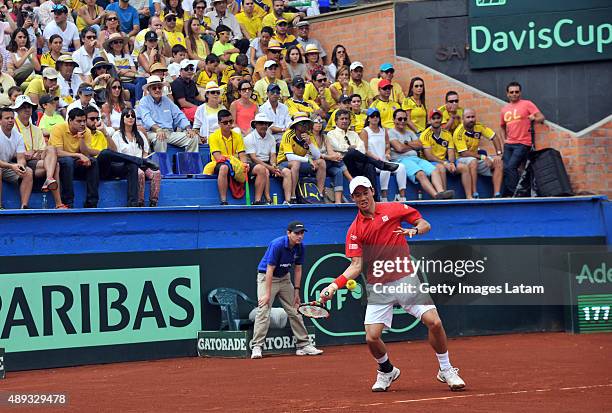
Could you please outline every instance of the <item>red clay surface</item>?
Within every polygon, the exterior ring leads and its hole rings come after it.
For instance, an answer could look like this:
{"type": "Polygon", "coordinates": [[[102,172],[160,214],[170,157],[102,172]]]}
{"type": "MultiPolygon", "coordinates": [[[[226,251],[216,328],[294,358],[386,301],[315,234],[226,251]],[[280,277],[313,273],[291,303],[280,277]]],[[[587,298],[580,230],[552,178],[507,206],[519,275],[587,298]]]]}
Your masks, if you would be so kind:
{"type": "MultiPolygon", "coordinates": [[[[102,365],[9,373],[7,379],[0,382],[0,392],[41,393],[63,392],[68,394],[69,404],[63,411],[95,412],[99,411],[126,412],[180,411],[217,412],[371,412],[431,412],[608,412],[612,411],[612,334],[571,335],[563,333],[547,333],[463,338],[451,340],[449,345],[451,360],[467,383],[467,391],[451,393],[446,385],[435,381],[437,362],[427,342],[392,343],[388,346],[392,362],[402,370],[402,374],[387,393],[371,393],[370,388],[375,378],[375,365],[365,345],[326,347],[324,355],[313,357],[279,356],[258,360],[186,358],[157,361],[102,365]]],[[[17,408],[2,406],[1,411],[56,411],[51,407],[17,408]]]]}

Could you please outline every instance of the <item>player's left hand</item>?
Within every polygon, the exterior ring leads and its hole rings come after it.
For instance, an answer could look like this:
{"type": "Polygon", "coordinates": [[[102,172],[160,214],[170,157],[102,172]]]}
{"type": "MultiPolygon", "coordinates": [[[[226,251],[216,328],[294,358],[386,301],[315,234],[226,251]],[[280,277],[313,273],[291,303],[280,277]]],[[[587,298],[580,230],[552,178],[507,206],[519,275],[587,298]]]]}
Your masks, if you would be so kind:
{"type": "Polygon", "coordinates": [[[398,226],[398,228],[394,231],[393,232],[394,234],[399,235],[407,236],[411,238],[418,233],[416,229],[417,228],[404,228],[400,226],[398,226]]]}

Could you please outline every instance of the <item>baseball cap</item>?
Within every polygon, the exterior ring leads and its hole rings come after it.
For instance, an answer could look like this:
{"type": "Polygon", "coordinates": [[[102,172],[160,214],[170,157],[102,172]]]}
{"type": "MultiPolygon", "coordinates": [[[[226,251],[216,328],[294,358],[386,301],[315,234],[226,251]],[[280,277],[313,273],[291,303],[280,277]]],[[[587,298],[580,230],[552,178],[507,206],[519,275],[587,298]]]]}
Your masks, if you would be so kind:
{"type": "Polygon", "coordinates": [[[339,99],[339,102],[344,103],[350,103],[351,101],[351,100],[350,96],[346,95],[341,95],[339,99]]]}
{"type": "Polygon", "coordinates": [[[376,113],[378,113],[380,117],[380,113],[378,109],[374,107],[370,107],[369,109],[368,107],[366,114],[368,117],[376,113]]]}
{"type": "Polygon", "coordinates": [[[25,104],[29,104],[34,108],[38,105],[35,105],[27,95],[18,95],[16,99],[14,105],[9,108],[12,109],[18,109],[25,104]]]}
{"type": "Polygon", "coordinates": [[[54,4],[52,7],[52,12],[55,13],[59,14],[64,13],[68,13],[68,9],[65,5],[61,4],[54,4]]]}
{"type": "Polygon", "coordinates": [[[267,60],[264,64],[264,69],[267,69],[274,65],[277,65],[278,67],[278,63],[276,61],[272,60],[267,60]]]}
{"type": "Polygon", "coordinates": [[[381,89],[388,86],[392,86],[392,83],[387,79],[381,79],[378,84],[378,88],[381,89]]]}
{"type": "Polygon", "coordinates": [[[385,72],[389,70],[394,70],[394,68],[392,64],[390,63],[384,63],[379,67],[380,71],[385,72]]]}
{"type": "Polygon", "coordinates": [[[193,61],[188,59],[183,59],[185,60],[181,61],[180,66],[179,64],[180,69],[185,69],[189,66],[193,66],[195,68],[196,66],[193,61]]]}
{"type": "Polygon", "coordinates": [[[80,84],[77,93],[82,93],[85,95],[93,95],[94,91],[93,87],[91,85],[87,84],[80,84]]]}
{"type": "Polygon", "coordinates": [[[176,19],[177,15],[177,14],[171,11],[169,12],[164,15],[164,20],[166,20],[170,17],[175,17],[176,19]]]}
{"type": "Polygon", "coordinates": [[[360,186],[362,186],[368,188],[372,188],[372,185],[370,181],[367,177],[363,176],[355,176],[351,181],[349,185],[349,189],[351,194],[360,186]]]}
{"type": "Polygon", "coordinates": [[[268,50],[282,50],[283,48],[279,41],[274,39],[271,39],[269,42],[268,46],[268,50]]]}
{"type": "Polygon", "coordinates": [[[305,20],[300,20],[302,21],[299,21],[296,25],[297,28],[306,26],[310,26],[310,24],[309,22],[305,20]]]}
{"type": "Polygon", "coordinates": [[[268,85],[267,90],[268,94],[270,92],[276,92],[280,93],[281,91],[281,89],[279,85],[275,83],[272,83],[268,85]]]}
{"type": "Polygon", "coordinates": [[[295,76],[292,80],[292,86],[297,87],[304,87],[305,85],[305,80],[300,76],[295,76]]]}
{"type": "Polygon", "coordinates": [[[301,221],[293,221],[288,224],[287,230],[293,232],[307,231],[307,230],[304,225],[301,221]]]}
{"type": "Polygon", "coordinates": [[[156,41],[158,40],[158,36],[156,32],[152,31],[148,31],[145,35],[145,41],[156,41]]]}
{"type": "Polygon", "coordinates": [[[363,64],[361,62],[357,61],[355,62],[353,62],[350,66],[350,71],[352,71],[358,68],[364,68],[363,64]]]}
{"type": "Polygon", "coordinates": [[[284,18],[280,17],[282,18],[277,19],[276,24],[277,25],[281,24],[282,23],[288,23],[288,21],[284,18]]]}
{"type": "Polygon", "coordinates": [[[438,116],[443,117],[443,115],[441,111],[439,109],[435,108],[431,110],[429,114],[429,118],[431,119],[434,115],[435,114],[440,115],[438,116]]]}
{"type": "MultiPolygon", "coordinates": [[[[40,97],[39,102],[40,105],[47,104],[55,100],[55,101],[59,101],[59,97],[57,96],[53,96],[49,94],[45,94],[40,97]]],[[[20,97],[19,95],[18,99],[20,97]]],[[[17,104],[17,99],[16,102],[17,104]]]]}
{"type": "Polygon", "coordinates": [[[58,73],[55,69],[50,67],[46,67],[43,71],[42,73],[42,77],[44,78],[51,79],[57,79],[58,77],[58,73]]]}

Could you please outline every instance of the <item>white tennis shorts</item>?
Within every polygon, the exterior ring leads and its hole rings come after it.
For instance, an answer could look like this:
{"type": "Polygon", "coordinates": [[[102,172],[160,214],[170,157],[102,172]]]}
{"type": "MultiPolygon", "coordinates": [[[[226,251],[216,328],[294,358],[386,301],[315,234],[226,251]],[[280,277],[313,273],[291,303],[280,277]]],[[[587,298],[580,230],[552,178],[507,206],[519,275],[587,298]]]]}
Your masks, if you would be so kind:
{"type": "MultiPolygon", "coordinates": [[[[393,317],[393,304],[367,304],[364,325],[373,324],[384,324],[386,328],[391,328],[393,317]]],[[[429,310],[437,308],[433,305],[424,305],[419,304],[415,305],[406,305],[402,307],[405,311],[420,320],[422,315],[429,310]]]]}

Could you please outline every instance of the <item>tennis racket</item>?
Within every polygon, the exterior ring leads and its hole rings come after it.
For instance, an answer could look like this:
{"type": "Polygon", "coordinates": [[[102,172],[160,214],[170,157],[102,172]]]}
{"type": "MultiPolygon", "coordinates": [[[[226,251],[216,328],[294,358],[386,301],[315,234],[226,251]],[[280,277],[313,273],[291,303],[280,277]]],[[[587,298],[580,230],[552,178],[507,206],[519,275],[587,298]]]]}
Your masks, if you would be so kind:
{"type": "MultiPolygon", "coordinates": [[[[302,304],[298,307],[298,311],[304,316],[309,318],[318,319],[328,318],[330,315],[329,311],[321,301],[310,301],[312,302],[302,304]]],[[[329,296],[329,292],[326,290],[325,296],[329,296]]]]}

